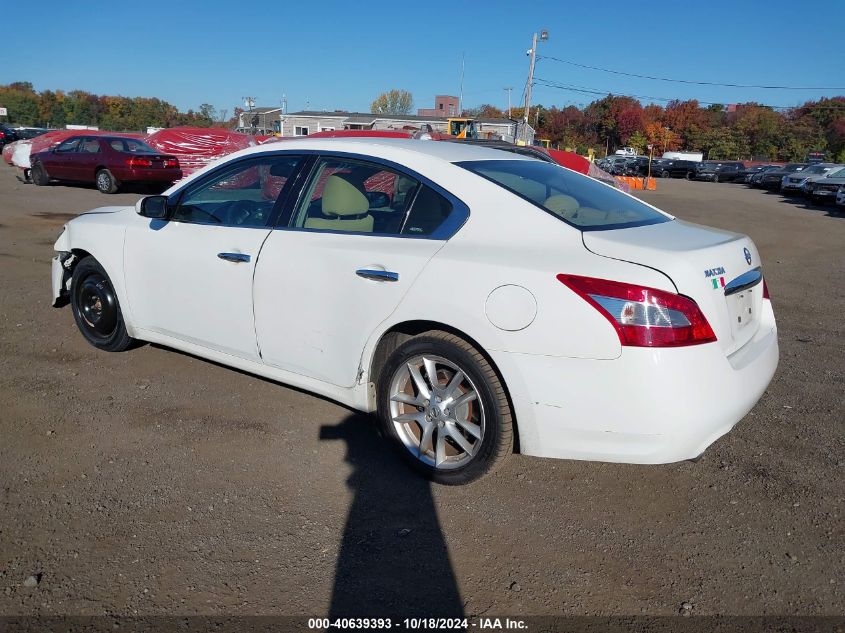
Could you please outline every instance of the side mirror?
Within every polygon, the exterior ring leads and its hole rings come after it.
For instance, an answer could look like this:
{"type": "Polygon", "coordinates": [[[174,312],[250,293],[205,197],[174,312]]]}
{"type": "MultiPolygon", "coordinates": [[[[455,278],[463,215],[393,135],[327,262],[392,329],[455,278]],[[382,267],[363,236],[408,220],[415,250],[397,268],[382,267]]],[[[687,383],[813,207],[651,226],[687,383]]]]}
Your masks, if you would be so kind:
{"type": "Polygon", "coordinates": [[[151,219],[168,220],[168,198],[165,196],[149,196],[139,200],[136,204],[136,212],[140,215],[151,219]]]}

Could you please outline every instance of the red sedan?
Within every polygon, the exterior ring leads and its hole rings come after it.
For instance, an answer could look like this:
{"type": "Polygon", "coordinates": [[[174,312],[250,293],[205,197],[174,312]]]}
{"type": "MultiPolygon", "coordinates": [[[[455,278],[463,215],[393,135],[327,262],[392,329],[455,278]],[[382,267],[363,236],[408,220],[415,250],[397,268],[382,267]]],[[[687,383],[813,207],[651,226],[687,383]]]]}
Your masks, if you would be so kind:
{"type": "Polygon", "coordinates": [[[161,154],[139,139],[125,136],[91,136],[81,135],[70,137],[51,149],[31,155],[31,178],[36,185],[46,185],[52,180],[92,183],[103,193],[115,193],[123,183],[150,183],[163,185],[172,183],[183,176],[176,156],[161,154]]]}

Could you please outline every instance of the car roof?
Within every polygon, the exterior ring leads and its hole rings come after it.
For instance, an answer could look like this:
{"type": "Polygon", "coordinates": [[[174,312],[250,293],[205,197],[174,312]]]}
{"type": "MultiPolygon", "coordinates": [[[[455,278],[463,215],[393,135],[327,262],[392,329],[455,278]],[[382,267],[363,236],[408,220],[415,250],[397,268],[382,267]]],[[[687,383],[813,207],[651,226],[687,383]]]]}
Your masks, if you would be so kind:
{"type": "Polygon", "coordinates": [[[357,153],[366,153],[369,148],[387,148],[432,157],[448,162],[492,160],[536,160],[530,157],[508,151],[470,144],[452,143],[430,140],[364,137],[317,138],[311,139],[305,137],[266,144],[242,150],[241,155],[283,150],[303,150],[357,153]]]}

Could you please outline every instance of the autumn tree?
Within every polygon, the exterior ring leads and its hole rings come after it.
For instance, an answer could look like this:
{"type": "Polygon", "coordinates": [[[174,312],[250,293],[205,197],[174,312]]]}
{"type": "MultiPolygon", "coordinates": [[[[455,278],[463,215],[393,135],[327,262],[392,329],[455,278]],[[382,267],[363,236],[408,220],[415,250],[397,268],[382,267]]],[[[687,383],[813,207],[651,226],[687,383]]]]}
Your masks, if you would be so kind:
{"type": "Polygon", "coordinates": [[[393,89],[381,94],[371,103],[371,112],[375,114],[392,114],[405,115],[410,113],[413,107],[413,99],[412,94],[408,91],[400,89],[393,89]]]}

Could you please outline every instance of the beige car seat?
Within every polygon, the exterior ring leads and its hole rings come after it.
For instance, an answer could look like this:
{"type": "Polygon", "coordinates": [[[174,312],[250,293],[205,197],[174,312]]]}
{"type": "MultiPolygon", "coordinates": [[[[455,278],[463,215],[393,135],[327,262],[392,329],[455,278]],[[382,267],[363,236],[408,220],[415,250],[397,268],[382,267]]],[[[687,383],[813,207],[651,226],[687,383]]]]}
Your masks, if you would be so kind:
{"type": "Polygon", "coordinates": [[[558,194],[548,197],[544,203],[544,207],[557,215],[566,219],[572,219],[577,213],[580,207],[579,203],[574,197],[563,194],[558,194]]]}
{"type": "Polygon", "coordinates": [[[304,228],[357,232],[373,232],[374,218],[369,213],[369,202],[366,196],[353,185],[336,175],[327,177],[323,190],[321,202],[323,215],[329,216],[325,218],[306,218],[304,228]]]}

